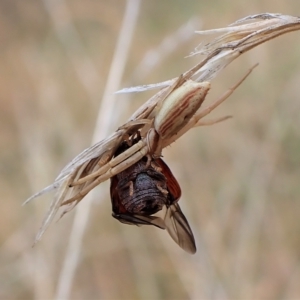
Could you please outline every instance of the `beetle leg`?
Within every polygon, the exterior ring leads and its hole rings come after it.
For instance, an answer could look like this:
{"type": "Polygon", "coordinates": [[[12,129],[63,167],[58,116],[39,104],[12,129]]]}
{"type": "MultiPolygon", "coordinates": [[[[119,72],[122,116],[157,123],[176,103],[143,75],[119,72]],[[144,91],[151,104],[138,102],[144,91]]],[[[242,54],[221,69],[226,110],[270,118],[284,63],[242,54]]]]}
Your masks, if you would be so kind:
{"type": "Polygon", "coordinates": [[[125,134],[123,138],[123,142],[126,142],[129,146],[130,148],[132,146],[132,142],[130,138],[130,135],[129,134],[125,134]]]}
{"type": "Polygon", "coordinates": [[[119,181],[116,187],[116,188],[120,193],[120,191],[129,189],[129,195],[132,196],[134,191],[133,180],[135,180],[135,176],[129,176],[119,181]]]}
{"type": "Polygon", "coordinates": [[[151,163],[151,167],[156,171],[160,173],[161,173],[163,169],[159,166],[152,160],[151,163]]]}
{"type": "Polygon", "coordinates": [[[129,195],[132,197],[134,190],[133,185],[133,181],[131,181],[128,183],[129,187],[129,195]]]}
{"type": "Polygon", "coordinates": [[[160,184],[156,184],[156,185],[158,189],[163,195],[167,195],[169,193],[168,190],[163,188],[160,184]]]}

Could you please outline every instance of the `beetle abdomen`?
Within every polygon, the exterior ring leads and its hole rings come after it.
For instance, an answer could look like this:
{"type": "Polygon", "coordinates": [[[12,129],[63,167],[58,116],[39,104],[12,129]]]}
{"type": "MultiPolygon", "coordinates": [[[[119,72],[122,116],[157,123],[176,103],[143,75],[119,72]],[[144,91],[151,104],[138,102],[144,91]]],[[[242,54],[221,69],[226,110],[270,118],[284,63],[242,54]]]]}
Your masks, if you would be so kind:
{"type": "Polygon", "coordinates": [[[153,214],[162,209],[166,202],[167,195],[162,192],[162,189],[167,188],[166,186],[158,187],[159,183],[146,173],[139,173],[133,183],[133,192],[132,196],[126,197],[123,202],[123,204],[128,211],[128,212],[137,214],[137,213],[149,215],[153,214]]]}

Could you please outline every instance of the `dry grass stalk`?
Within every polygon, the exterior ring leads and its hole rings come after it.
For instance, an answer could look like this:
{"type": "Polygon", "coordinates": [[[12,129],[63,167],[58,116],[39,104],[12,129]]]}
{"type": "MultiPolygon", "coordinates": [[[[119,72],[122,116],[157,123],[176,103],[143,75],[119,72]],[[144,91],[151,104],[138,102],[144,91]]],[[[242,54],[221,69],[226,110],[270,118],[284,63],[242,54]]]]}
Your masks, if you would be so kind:
{"type": "MultiPolygon", "coordinates": [[[[107,138],[99,142],[82,152],[67,165],[52,184],[28,199],[25,203],[52,190],[57,190],[57,195],[53,200],[44,220],[43,224],[35,240],[38,241],[51,222],[61,206],[65,204],[69,205],[64,213],[69,211],[94,187],[137,161],[140,157],[132,158],[136,152],[144,150],[143,155],[147,154],[147,132],[152,126],[153,119],[157,110],[170,93],[190,79],[199,82],[209,81],[230,63],[242,54],[261,44],[287,32],[299,30],[300,19],[292,16],[265,13],[267,14],[252,15],[237,21],[228,27],[219,29],[198,32],[199,34],[226,33],[196,50],[192,55],[199,54],[206,55],[206,58],[194,67],[179,77],[157,84],[124,89],[118,92],[137,92],[157,88],[162,89],[139,108],[125,124],[107,138]],[[144,133],[140,145],[135,149],[131,148],[127,150],[121,160],[113,159],[114,153],[123,140],[133,135],[138,130],[144,133]]],[[[188,130],[196,126],[208,124],[199,120],[224,101],[244,79],[244,78],[225,95],[220,98],[213,106],[196,113],[189,123],[182,129],[180,133],[165,141],[162,147],[166,147],[176,140],[188,130]]]]}

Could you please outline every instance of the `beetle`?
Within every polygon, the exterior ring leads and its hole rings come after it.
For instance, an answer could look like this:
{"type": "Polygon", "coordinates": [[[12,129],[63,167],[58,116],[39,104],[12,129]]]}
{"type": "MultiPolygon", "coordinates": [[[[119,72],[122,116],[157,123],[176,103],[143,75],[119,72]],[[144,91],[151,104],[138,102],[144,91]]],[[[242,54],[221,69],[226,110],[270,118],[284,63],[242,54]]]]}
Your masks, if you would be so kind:
{"type": "MultiPolygon", "coordinates": [[[[160,158],[154,158],[148,155],[144,157],[134,164],[125,170],[110,178],[110,190],[112,206],[112,216],[123,223],[133,225],[153,225],[162,229],[166,229],[172,238],[181,248],[190,253],[194,254],[196,250],[195,240],[192,231],[186,218],[182,212],[178,203],[181,195],[181,189],[178,182],[165,162],[160,158]],[[162,210],[166,208],[164,219],[154,214],[162,210]]],[[[127,150],[130,146],[127,141],[122,143],[116,152],[116,156],[127,150]]],[[[140,138],[135,138],[132,143],[137,143],[140,138]]]]}

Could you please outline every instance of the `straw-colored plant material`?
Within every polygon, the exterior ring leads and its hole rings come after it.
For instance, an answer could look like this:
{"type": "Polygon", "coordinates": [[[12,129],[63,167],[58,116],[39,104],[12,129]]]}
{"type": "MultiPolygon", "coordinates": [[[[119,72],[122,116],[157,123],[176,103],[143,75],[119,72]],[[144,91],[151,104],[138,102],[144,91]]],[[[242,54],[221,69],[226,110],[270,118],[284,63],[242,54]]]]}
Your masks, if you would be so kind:
{"type": "MultiPolygon", "coordinates": [[[[168,96],[185,84],[189,80],[201,83],[208,81],[217,76],[222,69],[242,54],[255,47],[280,35],[291,31],[300,30],[300,18],[285,15],[265,13],[266,14],[253,15],[239,20],[227,27],[223,28],[198,32],[200,34],[225,33],[209,43],[199,47],[191,55],[199,54],[206,55],[206,58],[190,70],[175,78],[158,84],[148,85],[125,89],[118,92],[137,92],[157,88],[162,89],[139,108],[124,125],[120,127],[108,137],[82,152],[67,165],[52,184],[28,199],[25,203],[51,190],[57,190],[57,194],[53,200],[44,220],[43,224],[37,236],[36,241],[40,239],[42,235],[47,228],[62,205],[68,205],[64,213],[69,211],[94,187],[135,163],[143,156],[149,153],[147,133],[154,128],[153,121],[168,96]],[[127,150],[121,155],[114,159],[114,154],[121,142],[132,137],[137,131],[141,132],[142,140],[127,150]]],[[[235,86],[212,105],[206,109],[196,112],[189,122],[182,127],[180,131],[162,142],[162,148],[167,147],[190,129],[196,126],[208,124],[199,120],[209,113],[232,93],[237,86],[235,86]]],[[[242,82],[243,78],[237,85],[242,82]]]]}

